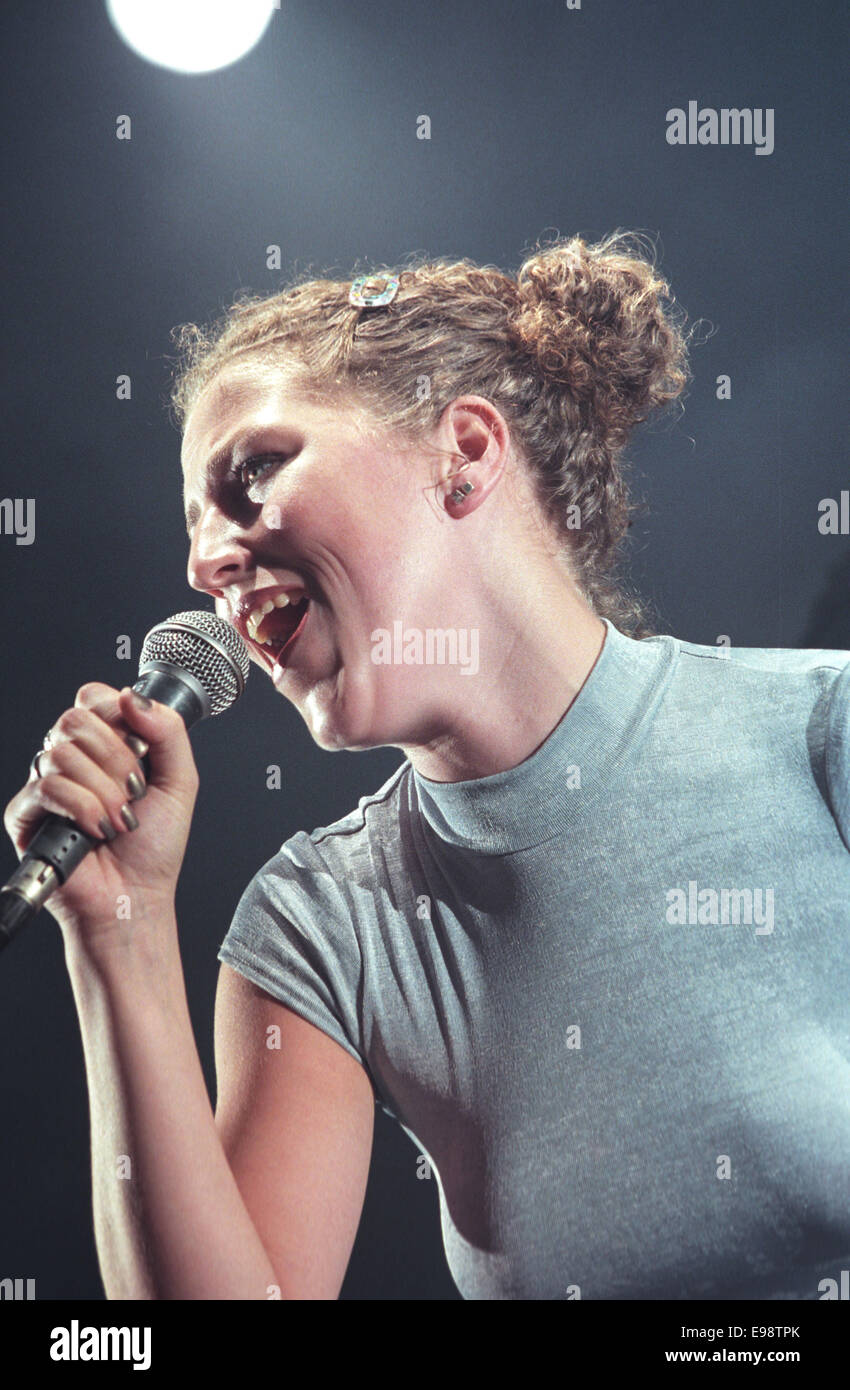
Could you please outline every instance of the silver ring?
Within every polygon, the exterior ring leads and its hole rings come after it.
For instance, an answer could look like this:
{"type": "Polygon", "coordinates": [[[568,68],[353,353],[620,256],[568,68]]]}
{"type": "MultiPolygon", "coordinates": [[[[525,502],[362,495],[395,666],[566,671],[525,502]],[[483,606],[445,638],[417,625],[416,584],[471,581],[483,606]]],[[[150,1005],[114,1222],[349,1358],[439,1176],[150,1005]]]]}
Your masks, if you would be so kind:
{"type": "Polygon", "coordinates": [[[30,778],[41,778],[42,774],[40,772],[38,765],[38,761],[40,757],[46,750],[41,747],[36,753],[32,759],[30,765],[30,778]]]}

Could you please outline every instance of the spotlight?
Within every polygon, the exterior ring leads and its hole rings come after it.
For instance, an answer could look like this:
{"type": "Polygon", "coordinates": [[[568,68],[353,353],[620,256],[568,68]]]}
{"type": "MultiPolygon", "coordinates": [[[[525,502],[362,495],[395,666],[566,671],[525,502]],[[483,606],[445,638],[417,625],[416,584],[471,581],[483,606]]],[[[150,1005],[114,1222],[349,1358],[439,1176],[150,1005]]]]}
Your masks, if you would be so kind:
{"type": "Polygon", "coordinates": [[[241,58],[255,46],[265,31],[273,13],[280,5],[273,0],[106,0],[106,8],[113,25],[129,47],[144,58],[160,66],[186,73],[208,72],[228,66],[241,58]]]}

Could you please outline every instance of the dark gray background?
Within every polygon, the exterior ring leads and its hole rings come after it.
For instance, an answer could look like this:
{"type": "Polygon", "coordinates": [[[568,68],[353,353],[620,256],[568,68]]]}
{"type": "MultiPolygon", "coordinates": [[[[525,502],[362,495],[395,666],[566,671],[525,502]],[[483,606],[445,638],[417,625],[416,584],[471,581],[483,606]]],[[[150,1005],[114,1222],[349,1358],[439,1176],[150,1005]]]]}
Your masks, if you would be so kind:
{"type": "MultiPolygon", "coordinates": [[[[141,638],[152,623],[182,608],[208,606],[186,586],[178,437],[166,416],[171,325],[213,317],[240,287],[271,293],[293,269],[349,275],[419,250],[516,268],[535,238],[552,231],[595,239],[619,227],[650,233],[678,300],[701,328],[685,410],[638,434],[630,450],[636,492],[648,506],[633,528],[632,581],[657,605],[661,630],[695,642],[850,648],[850,538],[818,534],[818,502],[848,488],[842,360],[847,243],[844,195],[846,32],[841,5],[780,0],[585,0],[577,12],[558,0],[420,3],[285,0],[259,48],[231,69],[188,77],[151,66],[124,47],[98,3],[5,2],[2,9],[4,432],[0,496],[36,498],[36,543],[27,547],[2,534],[2,802],[17,790],[43,734],[86,679],[131,684],[141,638]],[[665,141],[667,108],[700,106],[775,108],[775,152],[758,157],[752,147],[672,147],[665,141]],[[282,245],[283,272],[264,268],[269,243],[282,245]],[[135,661],[116,660],[116,638],[131,634],[135,661]],[[115,400],[115,377],[132,376],[132,400],[115,400]],[[718,374],[731,374],[732,400],[716,401],[718,374]],[[132,116],[132,140],[114,138],[118,115],[132,116]],[[432,140],[416,140],[416,117],[431,116],[432,140]]],[[[92,1235],[86,1090],[79,1035],[57,927],[45,913],[0,960],[0,1277],[35,1277],[37,1298],[102,1298],[92,1235]]],[[[330,754],[315,747],[298,715],[255,670],[242,703],[193,737],[203,785],[180,889],[181,939],[192,1018],[210,1087],[216,952],[243,886],[288,835],[335,820],[383,782],[402,759],[396,750],[330,754]],[[283,765],[283,790],[265,789],[267,764],[283,765]]],[[[380,1111],[369,1191],[343,1298],[422,1299],[457,1298],[442,1255],[435,1183],[416,1178],[416,1148],[380,1111]]],[[[0,869],[12,871],[15,854],[4,837],[0,869]]]]}

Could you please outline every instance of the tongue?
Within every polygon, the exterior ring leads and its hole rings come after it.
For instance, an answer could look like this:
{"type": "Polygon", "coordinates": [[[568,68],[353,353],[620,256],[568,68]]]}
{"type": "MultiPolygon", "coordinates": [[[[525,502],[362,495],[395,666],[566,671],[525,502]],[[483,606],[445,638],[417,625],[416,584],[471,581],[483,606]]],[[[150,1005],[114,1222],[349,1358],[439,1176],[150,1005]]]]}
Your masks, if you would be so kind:
{"type": "Polygon", "coordinates": [[[305,602],[295,615],[298,619],[297,624],[291,632],[284,644],[275,654],[275,667],[284,668],[288,656],[304,627],[311,606],[305,602]]]}

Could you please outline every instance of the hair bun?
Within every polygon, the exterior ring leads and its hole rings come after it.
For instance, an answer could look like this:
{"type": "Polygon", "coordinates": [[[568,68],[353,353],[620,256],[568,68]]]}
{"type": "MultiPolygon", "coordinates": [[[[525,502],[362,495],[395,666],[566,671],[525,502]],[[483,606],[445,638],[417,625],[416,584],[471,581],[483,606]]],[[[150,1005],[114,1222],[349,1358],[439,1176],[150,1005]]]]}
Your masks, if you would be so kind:
{"type": "Polygon", "coordinates": [[[575,405],[576,427],[593,430],[611,448],[621,447],[636,424],[646,418],[652,410],[679,395],[688,379],[686,342],[671,310],[673,302],[666,282],[656,274],[655,265],[640,254],[644,247],[635,234],[617,231],[593,246],[576,237],[539,249],[524,262],[517,277],[518,303],[509,325],[516,342],[535,362],[542,376],[563,386],[575,405]]]}

